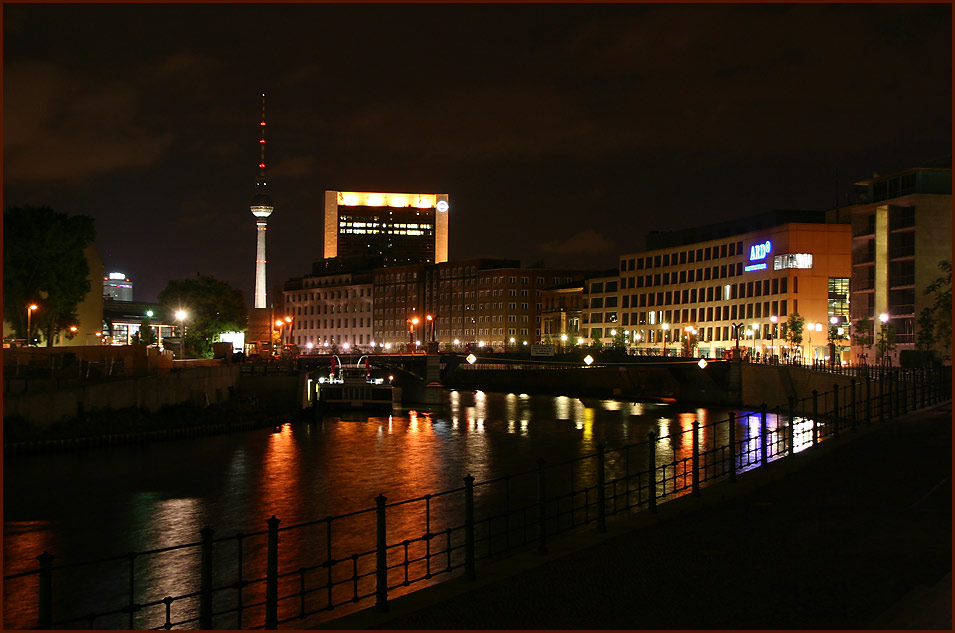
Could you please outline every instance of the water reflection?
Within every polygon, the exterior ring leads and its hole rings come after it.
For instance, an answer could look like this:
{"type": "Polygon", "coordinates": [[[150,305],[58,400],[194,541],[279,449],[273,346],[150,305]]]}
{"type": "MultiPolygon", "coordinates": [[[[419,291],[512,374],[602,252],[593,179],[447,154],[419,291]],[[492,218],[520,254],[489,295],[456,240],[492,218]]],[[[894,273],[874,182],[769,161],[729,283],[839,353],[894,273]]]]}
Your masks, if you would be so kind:
{"type": "MultiPolygon", "coordinates": [[[[5,463],[4,574],[35,565],[35,557],[48,548],[64,563],[113,554],[197,541],[202,526],[214,526],[217,537],[262,531],[269,516],[278,516],[283,527],[372,508],[381,493],[392,503],[461,488],[468,473],[479,483],[533,468],[541,457],[554,464],[593,453],[601,442],[610,450],[632,442],[645,442],[649,430],[657,431],[660,463],[690,455],[694,420],[707,425],[725,417],[727,411],[702,408],[685,411],[671,405],[526,395],[449,391],[446,406],[393,412],[386,416],[327,417],[313,422],[290,422],[271,429],[100,450],[94,466],[76,467],[86,454],[21,456],[5,463]],[[168,468],[173,457],[178,468],[168,468]]],[[[460,516],[461,494],[412,503],[389,511],[389,539],[419,538],[440,515],[460,516]]],[[[298,569],[304,559],[319,566],[326,556],[327,527],[320,523],[311,533],[283,532],[281,569],[298,569]]],[[[332,525],[333,557],[373,548],[373,513],[332,525]]],[[[193,562],[186,554],[164,569],[144,565],[137,573],[164,593],[194,591],[193,562]]],[[[609,467],[634,472],[646,456],[646,448],[608,456],[609,467]]],[[[726,425],[701,432],[707,445],[726,440],[726,425]]],[[[594,482],[594,460],[588,459],[574,474],[578,481],[594,482]]],[[[479,486],[474,493],[481,503],[506,493],[479,486]]],[[[28,614],[5,614],[5,625],[30,625],[28,614]]],[[[262,568],[261,554],[254,554],[246,571],[251,574],[262,568]]],[[[740,417],[741,437],[751,428],[752,418],[740,417]]],[[[506,494],[519,494],[517,481],[506,494]]],[[[136,625],[153,626],[157,623],[140,621],[136,625]]]]}

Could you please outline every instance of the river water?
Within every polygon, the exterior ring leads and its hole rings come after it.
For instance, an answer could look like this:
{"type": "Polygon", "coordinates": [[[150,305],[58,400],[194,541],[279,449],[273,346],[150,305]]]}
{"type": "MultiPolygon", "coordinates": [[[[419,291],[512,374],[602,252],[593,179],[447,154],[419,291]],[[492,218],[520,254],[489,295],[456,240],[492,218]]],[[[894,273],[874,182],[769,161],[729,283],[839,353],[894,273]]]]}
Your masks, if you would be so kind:
{"type": "MultiPolygon", "coordinates": [[[[478,483],[533,468],[541,457],[552,463],[593,454],[600,443],[612,448],[644,441],[651,430],[665,438],[658,447],[666,460],[689,451],[689,432],[695,420],[704,426],[702,444],[713,443],[719,438],[707,438],[706,426],[727,417],[727,409],[681,407],[677,405],[576,398],[449,391],[446,403],[430,410],[404,409],[380,416],[353,415],[287,423],[271,428],[224,435],[71,452],[9,457],[4,464],[4,576],[37,567],[37,555],[49,550],[60,565],[200,541],[200,528],[211,525],[217,537],[263,532],[271,515],[285,527],[375,507],[375,496],[384,495],[389,503],[460,488],[469,473],[478,483]]],[[[55,618],[84,613],[88,603],[98,603],[110,597],[124,605],[129,574],[123,562],[111,572],[120,576],[109,583],[82,572],[59,572],[54,584],[55,618]]],[[[198,582],[194,553],[173,552],[179,562],[137,563],[136,578],[160,596],[189,592],[181,585],[198,582]]],[[[4,628],[24,628],[36,623],[35,575],[4,584],[4,628]]],[[[421,506],[396,508],[389,520],[389,541],[410,538],[400,531],[424,532],[421,506]]],[[[348,532],[349,543],[336,539],[334,556],[345,556],[348,548],[374,547],[373,528],[358,526],[358,516],[351,535],[346,520],[336,524],[336,537],[348,532]]],[[[285,557],[304,552],[328,535],[316,534],[282,546],[285,557]]],[[[136,627],[161,626],[162,616],[140,614],[133,623],[136,627]]],[[[125,614],[117,621],[97,620],[94,627],[128,626],[125,614]]],[[[257,554],[246,563],[249,578],[263,557],[257,554]]],[[[743,418],[737,436],[744,437],[749,423],[743,418]]],[[[255,625],[251,613],[243,625],[255,625]]]]}

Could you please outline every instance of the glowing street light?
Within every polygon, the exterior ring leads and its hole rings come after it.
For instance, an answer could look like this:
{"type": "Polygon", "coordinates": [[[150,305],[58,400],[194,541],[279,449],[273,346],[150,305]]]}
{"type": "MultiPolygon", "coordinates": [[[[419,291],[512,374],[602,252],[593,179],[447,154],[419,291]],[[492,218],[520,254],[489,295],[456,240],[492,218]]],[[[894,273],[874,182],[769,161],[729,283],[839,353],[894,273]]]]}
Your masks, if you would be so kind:
{"type": "Polygon", "coordinates": [[[29,304],[27,311],[27,333],[26,331],[27,344],[28,346],[32,345],[32,326],[31,322],[32,318],[32,312],[38,309],[38,306],[35,304],[29,304]]]}
{"type": "Polygon", "coordinates": [[[771,341],[770,350],[770,355],[771,359],[775,356],[774,347],[774,339],[776,335],[776,330],[778,318],[775,314],[770,317],[771,324],[770,329],[770,337],[771,341]]]}
{"type": "Polygon", "coordinates": [[[181,309],[175,313],[175,318],[179,321],[181,330],[181,358],[185,358],[185,347],[186,331],[185,320],[187,317],[187,313],[181,309]]]}

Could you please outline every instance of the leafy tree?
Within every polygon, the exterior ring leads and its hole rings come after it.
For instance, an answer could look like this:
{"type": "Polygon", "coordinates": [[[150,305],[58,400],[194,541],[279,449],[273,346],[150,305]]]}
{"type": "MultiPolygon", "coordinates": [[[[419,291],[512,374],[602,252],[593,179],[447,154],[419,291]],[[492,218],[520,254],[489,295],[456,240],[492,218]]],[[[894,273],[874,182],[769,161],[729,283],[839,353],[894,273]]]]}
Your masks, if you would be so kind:
{"type": "MultiPolygon", "coordinates": [[[[934,303],[926,309],[930,312],[936,342],[940,344],[946,350],[951,347],[952,339],[952,262],[943,260],[938,263],[938,268],[942,271],[942,275],[928,285],[924,291],[924,295],[934,295],[934,303]]],[[[919,321],[920,329],[923,323],[923,314],[920,312],[919,321]]],[[[928,326],[929,316],[924,316],[925,324],[928,326]]]]}
{"type": "Polygon", "coordinates": [[[626,349],[627,343],[627,338],[623,330],[616,330],[611,342],[611,347],[617,349],[626,349]]]}
{"type": "Polygon", "coordinates": [[[888,353],[896,350],[895,327],[890,323],[885,323],[880,326],[877,340],[875,345],[880,359],[884,362],[888,353]]]}
{"type": "Polygon", "coordinates": [[[852,329],[852,334],[853,342],[863,348],[866,357],[874,343],[873,321],[866,315],[856,321],[852,329]]]}
{"type": "Polygon", "coordinates": [[[603,344],[601,338],[593,334],[591,345],[592,348],[599,350],[603,348],[603,344]]]}
{"type": "Polygon", "coordinates": [[[90,290],[89,274],[90,268],[84,250],[95,238],[94,219],[84,215],[71,216],[56,212],[48,206],[9,207],[4,213],[3,264],[3,304],[4,320],[10,323],[19,338],[28,338],[26,310],[27,306],[35,303],[38,307],[31,317],[30,328],[43,331],[47,346],[52,346],[57,334],[63,329],[76,324],[76,308],[90,290]]]}
{"type": "Polygon", "coordinates": [[[133,337],[133,342],[138,344],[149,345],[155,344],[157,341],[157,336],[151,325],[151,321],[148,317],[144,317],[140,323],[139,330],[133,337]]]}
{"type": "Polygon", "coordinates": [[[187,350],[197,357],[212,357],[212,343],[216,342],[220,334],[231,331],[244,331],[247,326],[247,312],[242,292],[210,276],[200,276],[195,279],[171,280],[157,298],[166,309],[169,322],[175,322],[175,313],[180,309],[187,313],[185,321],[186,331],[185,345],[187,350]]]}
{"type": "Polygon", "coordinates": [[[786,339],[792,347],[801,346],[803,339],[803,333],[806,319],[797,312],[790,315],[786,324],[786,339]]]}
{"type": "Polygon", "coordinates": [[[830,364],[834,365],[837,364],[837,355],[842,352],[846,347],[840,344],[848,340],[849,336],[844,327],[840,325],[836,325],[829,323],[827,334],[830,348],[830,364]]]}
{"type": "Polygon", "coordinates": [[[917,332],[916,347],[920,350],[928,350],[932,348],[937,341],[935,333],[936,327],[934,312],[931,308],[923,308],[919,313],[917,324],[917,332]]]}

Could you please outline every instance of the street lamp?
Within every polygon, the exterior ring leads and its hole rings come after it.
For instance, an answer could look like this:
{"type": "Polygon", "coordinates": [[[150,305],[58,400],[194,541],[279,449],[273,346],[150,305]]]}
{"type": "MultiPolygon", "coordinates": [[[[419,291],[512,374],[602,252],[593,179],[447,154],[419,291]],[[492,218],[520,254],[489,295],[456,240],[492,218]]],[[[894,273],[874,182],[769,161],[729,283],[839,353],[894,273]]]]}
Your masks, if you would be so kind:
{"type": "Polygon", "coordinates": [[[770,329],[770,337],[771,341],[770,350],[770,358],[771,362],[775,357],[774,342],[776,335],[776,330],[778,318],[775,314],[770,317],[771,324],[770,329]]]}
{"type": "Polygon", "coordinates": [[[664,330],[663,337],[663,356],[666,357],[667,355],[667,344],[669,325],[668,323],[662,323],[662,329],[664,330]]]}
{"type": "Polygon", "coordinates": [[[740,361],[742,360],[739,349],[740,345],[740,339],[742,335],[741,331],[744,325],[743,321],[738,323],[731,323],[731,327],[733,332],[733,336],[735,340],[735,358],[740,361]]]}
{"type": "Polygon", "coordinates": [[[179,321],[181,330],[181,353],[180,357],[185,359],[185,348],[186,328],[184,322],[187,316],[186,312],[180,309],[175,314],[176,319],[179,321]]]}
{"type": "MultiPolygon", "coordinates": [[[[435,341],[435,334],[436,318],[429,314],[430,315],[426,315],[426,319],[429,323],[431,332],[430,339],[431,343],[435,341]]],[[[425,332],[426,336],[427,336],[427,331],[425,332]]]]}
{"type": "Polygon", "coordinates": [[[415,328],[419,322],[417,315],[408,320],[409,326],[409,344],[411,347],[411,352],[414,353],[415,347],[415,339],[414,332],[415,328]]]}
{"type": "Polygon", "coordinates": [[[696,333],[696,329],[691,325],[687,325],[684,329],[686,333],[686,339],[687,343],[686,348],[686,355],[687,357],[691,356],[691,335],[696,333]]]}
{"type": "Polygon", "coordinates": [[[32,339],[31,335],[32,329],[32,312],[38,309],[38,306],[35,304],[29,304],[27,311],[27,328],[26,337],[28,346],[32,346],[32,339]]]}
{"type": "Polygon", "coordinates": [[[886,312],[879,315],[880,327],[880,342],[879,340],[878,345],[880,356],[880,361],[884,367],[887,363],[887,325],[889,320],[889,316],[886,312]]]}

